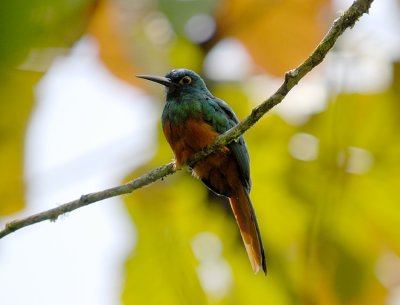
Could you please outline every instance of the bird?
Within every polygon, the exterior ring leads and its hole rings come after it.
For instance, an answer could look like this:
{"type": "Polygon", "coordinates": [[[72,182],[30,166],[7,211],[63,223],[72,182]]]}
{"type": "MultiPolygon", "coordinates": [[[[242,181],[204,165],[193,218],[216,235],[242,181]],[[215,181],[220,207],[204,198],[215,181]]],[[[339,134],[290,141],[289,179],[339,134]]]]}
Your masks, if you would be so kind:
{"type": "MultiPolygon", "coordinates": [[[[161,84],[166,88],[166,101],[161,118],[164,135],[174,154],[176,167],[179,168],[185,165],[195,153],[203,149],[214,142],[217,137],[239,123],[237,116],[227,103],[213,95],[208,89],[203,79],[194,71],[187,69],[173,69],[164,76],[136,75],[140,78],[161,84]]],[[[247,147],[243,136],[236,141],[222,147],[191,166],[194,175],[198,178],[211,190],[217,194],[228,198],[253,270],[256,275],[262,268],[265,275],[267,273],[266,260],[264,248],[255,212],[249,195],[251,190],[250,161],[247,147]]]]}

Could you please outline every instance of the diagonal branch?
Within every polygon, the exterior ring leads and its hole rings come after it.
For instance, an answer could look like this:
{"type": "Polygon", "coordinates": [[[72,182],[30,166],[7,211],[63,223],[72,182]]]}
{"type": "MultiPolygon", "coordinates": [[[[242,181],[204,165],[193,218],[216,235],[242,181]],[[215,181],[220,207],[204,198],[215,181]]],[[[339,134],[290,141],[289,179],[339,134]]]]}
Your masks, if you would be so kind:
{"type": "MultiPolygon", "coordinates": [[[[284,81],[278,90],[270,97],[265,101],[253,109],[250,115],[245,118],[242,122],[222,135],[218,137],[214,143],[194,155],[188,163],[189,166],[194,164],[220,147],[238,139],[242,135],[258,121],[267,112],[282,101],[288,93],[302,78],[322,61],[338,39],[347,28],[352,28],[358,19],[365,13],[367,13],[373,0],[356,0],[340,17],[335,20],[329,31],[311,55],[297,68],[286,73],[284,81]]],[[[0,231],[0,239],[9,234],[24,227],[43,221],[48,220],[54,221],[61,215],[92,203],[124,194],[131,193],[137,189],[141,188],[176,172],[177,170],[173,163],[169,163],[153,170],[125,184],[108,189],[84,195],[73,201],[61,205],[55,208],[26,217],[19,220],[15,220],[6,224],[4,229],[0,231]]]]}

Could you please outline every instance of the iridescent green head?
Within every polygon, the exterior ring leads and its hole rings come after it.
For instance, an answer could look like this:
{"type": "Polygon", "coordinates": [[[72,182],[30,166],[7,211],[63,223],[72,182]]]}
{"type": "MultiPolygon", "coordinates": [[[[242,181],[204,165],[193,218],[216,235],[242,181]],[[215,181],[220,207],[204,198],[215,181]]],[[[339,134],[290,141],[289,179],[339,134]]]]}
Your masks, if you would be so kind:
{"type": "Polygon", "coordinates": [[[171,96],[175,96],[185,94],[192,94],[200,91],[209,92],[202,78],[198,74],[191,70],[187,69],[174,69],[166,74],[165,77],[154,76],[144,75],[138,75],[137,77],[145,79],[162,84],[166,87],[167,95],[171,96]]]}

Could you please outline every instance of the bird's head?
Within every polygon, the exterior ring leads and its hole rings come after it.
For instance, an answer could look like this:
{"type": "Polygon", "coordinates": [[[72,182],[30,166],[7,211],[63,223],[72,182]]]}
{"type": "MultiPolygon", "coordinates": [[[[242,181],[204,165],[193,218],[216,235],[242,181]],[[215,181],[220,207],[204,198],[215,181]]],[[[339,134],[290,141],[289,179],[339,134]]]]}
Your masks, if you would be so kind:
{"type": "Polygon", "coordinates": [[[189,93],[197,91],[208,91],[204,82],[202,78],[198,74],[191,70],[187,69],[174,69],[167,73],[165,77],[145,75],[137,75],[137,77],[159,83],[165,86],[168,94],[176,94],[189,93]]]}

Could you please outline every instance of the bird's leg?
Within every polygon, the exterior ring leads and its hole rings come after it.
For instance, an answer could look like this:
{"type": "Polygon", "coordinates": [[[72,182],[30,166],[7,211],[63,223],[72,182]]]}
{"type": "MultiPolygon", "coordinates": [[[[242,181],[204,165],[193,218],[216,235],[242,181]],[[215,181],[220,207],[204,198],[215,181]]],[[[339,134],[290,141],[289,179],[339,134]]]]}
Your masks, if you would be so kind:
{"type": "Polygon", "coordinates": [[[178,163],[176,159],[174,157],[173,162],[173,169],[176,171],[181,169],[182,168],[182,164],[178,163]]]}

